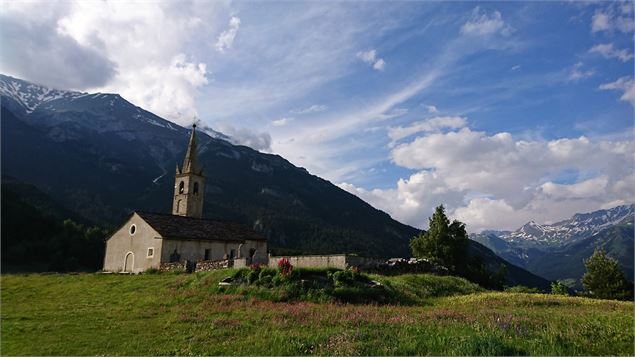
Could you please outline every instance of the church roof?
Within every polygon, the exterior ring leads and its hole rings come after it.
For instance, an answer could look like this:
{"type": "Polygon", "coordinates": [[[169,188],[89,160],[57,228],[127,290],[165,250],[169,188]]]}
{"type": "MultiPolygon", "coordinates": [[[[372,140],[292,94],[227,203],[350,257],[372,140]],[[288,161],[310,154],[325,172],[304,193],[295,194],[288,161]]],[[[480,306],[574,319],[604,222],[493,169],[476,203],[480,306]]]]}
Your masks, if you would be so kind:
{"type": "Polygon", "coordinates": [[[161,235],[165,239],[198,240],[225,241],[266,240],[266,238],[253,230],[234,222],[211,220],[166,214],[162,214],[143,212],[136,212],[139,216],[161,235]]]}

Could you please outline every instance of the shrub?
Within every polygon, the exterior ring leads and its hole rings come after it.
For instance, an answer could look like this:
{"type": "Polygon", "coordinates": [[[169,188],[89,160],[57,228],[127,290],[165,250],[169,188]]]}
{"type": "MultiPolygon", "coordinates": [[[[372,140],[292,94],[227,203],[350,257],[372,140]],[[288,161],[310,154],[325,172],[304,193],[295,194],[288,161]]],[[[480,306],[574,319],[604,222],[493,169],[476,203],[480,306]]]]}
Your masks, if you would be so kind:
{"type": "Polygon", "coordinates": [[[566,285],[559,281],[553,281],[551,284],[551,294],[558,295],[569,295],[568,289],[566,285]]]}
{"type": "Polygon", "coordinates": [[[281,258],[278,263],[278,268],[281,276],[283,277],[289,274],[293,271],[293,266],[290,262],[286,257],[281,258]]]}
{"type": "Polygon", "coordinates": [[[369,282],[369,279],[364,275],[360,273],[353,270],[347,270],[338,271],[332,274],[333,283],[336,287],[349,286],[353,286],[359,284],[364,284],[369,282]]]}

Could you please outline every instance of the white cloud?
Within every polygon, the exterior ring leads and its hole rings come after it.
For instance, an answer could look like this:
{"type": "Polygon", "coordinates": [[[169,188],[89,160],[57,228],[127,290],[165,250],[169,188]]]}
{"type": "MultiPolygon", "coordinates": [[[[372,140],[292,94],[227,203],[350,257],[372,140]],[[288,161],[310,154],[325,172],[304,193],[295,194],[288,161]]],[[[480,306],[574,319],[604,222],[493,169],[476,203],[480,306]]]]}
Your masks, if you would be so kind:
{"type": "Polygon", "coordinates": [[[628,102],[635,106],[635,82],[632,77],[628,76],[624,76],[613,82],[600,85],[599,88],[601,90],[619,90],[624,91],[620,99],[620,100],[628,102]]]}
{"type": "Polygon", "coordinates": [[[291,113],[296,114],[302,115],[303,114],[310,114],[322,112],[326,111],[329,107],[325,105],[319,105],[315,104],[310,106],[306,108],[301,108],[290,110],[291,113]]]}
{"type": "Polygon", "coordinates": [[[385,68],[385,61],[382,59],[378,59],[373,65],[373,69],[380,71],[383,71],[385,68]]]}
{"type": "Polygon", "coordinates": [[[283,118],[272,121],[272,124],[275,126],[282,126],[286,125],[291,122],[294,121],[294,118],[286,117],[284,118],[283,118]]]}
{"type": "Polygon", "coordinates": [[[471,233],[489,228],[502,229],[515,229],[530,219],[545,222],[567,218],[575,213],[588,211],[612,204],[635,201],[635,177],[632,166],[635,145],[632,140],[616,141],[591,140],[585,137],[550,140],[523,140],[506,133],[488,134],[464,128],[446,133],[432,132],[395,147],[391,153],[394,164],[418,171],[407,179],[399,179],[394,188],[366,190],[346,183],[340,186],[379,208],[385,210],[398,220],[422,227],[436,205],[445,204],[450,214],[466,222],[471,233]],[[558,174],[572,171],[579,173],[579,180],[571,182],[558,182],[558,174]]]}
{"type": "Polygon", "coordinates": [[[373,69],[380,71],[384,70],[386,64],[384,60],[380,58],[377,58],[376,54],[376,50],[373,50],[375,49],[363,52],[358,52],[357,54],[357,58],[358,58],[364,62],[372,65],[373,69]]]}
{"type": "MultiPolygon", "coordinates": [[[[197,59],[188,48],[189,43],[196,42],[214,27],[214,17],[226,10],[221,2],[212,5],[195,2],[188,3],[152,2],[67,1],[62,3],[57,2],[16,2],[8,9],[3,7],[3,26],[6,18],[20,18],[28,29],[37,25],[41,36],[46,37],[51,41],[47,46],[54,48],[69,48],[69,42],[78,49],[70,61],[57,61],[55,56],[41,51],[47,47],[35,46],[26,49],[30,54],[22,56],[22,62],[38,64],[38,57],[47,59],[46,71],[29,70],[28,80],[49,83],[55,81],[55,86],[67,86],[88,91],[115,92],[137,105],[182,124],[191,123],[193,117],[198,116],[195,99],[200,88],[209,82],[207,64],[197,59]],[[111,65],[112,73],[106,77],[94,77],[108,70],[97,61],[101,58],[111,65]],[[54,78],[51,73],[68,79],[54,78]],[[79,70],[64,68],[73,65],[79,70]],[[22,11],[29,15],[19,16],[22,11]],[[85,66],[89,71],[81,71],[85,66]]],[[[14,47],[4,49],[5,54],[19,50],[21,45],[32,46],[23,36],[29,36],[29,32],[17,32],[12,34],[14,47]]],[[[3,58],[3,70],[6,63],[3,58]]]]}
{"type": "Polygon", "coordinates": [[[481,36],[490,35],[496,33],[500,33],[507,36],[512,31],[510,27],[505,24],[499,11],[494,11],[490,13],[483,11],[477,6],[472,12],[470,19],[462,26],[460,30],[461,34],[472,36],[481,36]]]}
{"type": "Polygon", "coordinates": [[[608,59],[611,58],[617,58],[623,62],[627,62],[635,56],[626,49],[615,49],[612,43],[607,44],[599,44],[593,47],[588,51],[591,53],[597,53],[608,59]]]}
{"type": "Polygon", "coordinates": [[[229,29],[225,30],[219,36],[215,45],[216,50],[222,53],[226,50],[231,48],[235,39],[241,23],[240,17],[232,16],[229,22],[229,29]]]}
{"type": "Polygon", "coordinates": [[[247,146],[255,150],[269,152],[271,151],[271,137],[269,133],[263,132],[257,132],[251,129],[245,128],[236,128],[230,125],[224,124],[218,124],[215,129],[228,136],[233,144],[247,146]]]}
{"type": "Polygon", "coordinates": [[[511,71],[515,71],[521,68],[521,66],[519,65],[515,65],[511,67],[511,71]]]}
{"type": "Polygon", "coordinates": [[[428,112],[429,113],[435,114],[439,112],[436,106],[432,105],[424,105],[424,106],[428,112]]]}
{"type": "Polygon", "coordinates": [[[436,117],[426,120],[414,123],[406,127],[392,127],[388,129],[388,135],[392,141],[396,141],[414,134],[422,132],[436,132],[445,129],[458,129],[464,127],[467,123],[464,117],[454,116],[456,117],[436,117]]]}
{"type": "Polygon", "coordinates": [[[609,6],[599,10],[592,16],[591,28],[593,33],[606,31],[608,32],[619,31],[625,33],[629,33],[635,31],[635,22],[633,19],[633,5],[630,1],[622,4],[609,2],[609,6]]]}
{"type": "Polygon", "coordinates": [[[593,76],[595,73],[595,71],[591,69],[589,70],[584,70],[583,67],[584,66],[582,62],[577,62],[571,69],[570,74],[569,72],[568,80],[571,81],[575,82],[593,76]]]}

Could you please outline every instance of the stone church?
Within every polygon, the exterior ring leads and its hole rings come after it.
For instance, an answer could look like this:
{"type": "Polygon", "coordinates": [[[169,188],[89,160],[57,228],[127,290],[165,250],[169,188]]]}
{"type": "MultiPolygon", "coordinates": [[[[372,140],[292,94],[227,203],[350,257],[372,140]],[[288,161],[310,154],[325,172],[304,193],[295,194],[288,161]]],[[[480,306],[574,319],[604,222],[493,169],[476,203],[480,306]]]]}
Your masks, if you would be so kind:
{"type": "Polygon", "coordinates": [[[197,164],[196,128],[194,124],[182,168],[176,167],[175,184],[172,209],[172,214],[163,214],[140,212],[133,212],[129,217],[107,240],[103,271],[137,273],[152,268],[161,269],[171,266],[180,266],[197,269],[201,266],[214,266],[218,261],[223,266],[241,267],[256,263],[268,264],[266,239],[256,232],[238,223],[203,219],[204,188],[205,180],[202,168],[197,164]]]}

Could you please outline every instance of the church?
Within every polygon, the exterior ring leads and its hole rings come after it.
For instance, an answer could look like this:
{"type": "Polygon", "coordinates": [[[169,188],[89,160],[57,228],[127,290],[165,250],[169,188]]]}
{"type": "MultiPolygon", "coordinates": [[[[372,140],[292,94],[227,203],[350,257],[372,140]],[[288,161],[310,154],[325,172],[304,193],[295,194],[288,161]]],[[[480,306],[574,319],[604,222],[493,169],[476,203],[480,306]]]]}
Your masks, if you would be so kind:
{"type": "Polygon", "coordinates": [[[138,273],[153,268],[162,270],[167,267],[176,265],[198,270],[198,266],[225,266],[242,267],[254,264],[268,264],[266,237],[238,223],[203,219],[203,210],[205,177],[197,162],[196,125],[193,126],[182,169],[177,164],[172,209],[172,214],[160,214],[134,211],[121,226],[107,239],[103,271],[138,273]],[[218,261],[222,265],[214,265],[218,261]]]}

